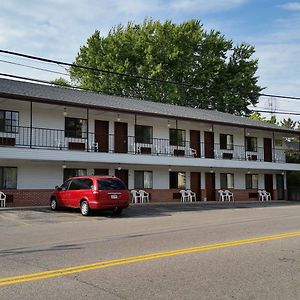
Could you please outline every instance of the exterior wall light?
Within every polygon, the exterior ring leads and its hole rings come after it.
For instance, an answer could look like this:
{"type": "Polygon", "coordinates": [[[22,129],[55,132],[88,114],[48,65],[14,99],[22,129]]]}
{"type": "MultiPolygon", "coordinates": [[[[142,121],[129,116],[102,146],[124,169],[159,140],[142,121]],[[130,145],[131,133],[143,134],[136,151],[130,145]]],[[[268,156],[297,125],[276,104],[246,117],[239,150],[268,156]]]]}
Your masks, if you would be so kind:
{"type": "Polygon", "coordinates": [[[117,170],[121,171],[120,170],[122,169],[120,165],[120,163],[117,168],[117,170]]]}
{"type": "Polygon", "coordinates": [[[117,117],[117,121],[120,122],[121,118],[120,119],[120,114],[118,114],[117,117]]]}
{"type": "Polygon", "coordinates": [[[66,108],[64,106],[63,115],[66,117],[68,113],[67,112],[66,108]]]}

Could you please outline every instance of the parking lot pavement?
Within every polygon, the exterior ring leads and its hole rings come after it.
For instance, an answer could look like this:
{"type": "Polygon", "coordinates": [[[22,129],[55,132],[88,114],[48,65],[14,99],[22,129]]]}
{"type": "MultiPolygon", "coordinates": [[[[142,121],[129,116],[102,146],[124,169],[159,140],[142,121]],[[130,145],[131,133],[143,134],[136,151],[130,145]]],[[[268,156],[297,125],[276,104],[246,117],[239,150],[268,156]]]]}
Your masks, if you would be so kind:
{"type": "Polygon", "coordinates": [[[95,212],[89,217],[83,217],[78,210],[68,210],[53,212],[47,208],[40,208],[32,210],[0,210],[0,284],[0,299],[72,299],[215,299],[300,299],[299,277],[300,203],[286,203],[274,202],[270,204],[254,203],[220,203],[205,203],[138,205],[131,206],[121,217],[112,217],[111,212],[95,212]],[[105,269],[85,270],[86,266],[108,264],[105,269]],[[52,272],[56,269],[54,278],[43,278],[40,272],[52,272]],[[10,285],[9,278],[18,275],[18,283],[10,285]],[[70,267],[77,269],[71,276],[67,274],[70,267]],[[152,254],[154,260],[140,261],[152,254]],[[23,275],[29,278],[29,282],[22,282],[23,275]],[[257,237],[263,237],[263,242],[256,242],[257,237]],[[279,240],[274,240],[274,235],[279,236],[279,240]],[[139,261],[131,262],[137,256],[139,261]],[[123,261],[123,265],[118,265],[118,261],[123,261]],[[290,237],[282,240],[286,234],[290,237]],[[112,259],[116,265],[111,266],[112,259]],[[63,268],[66,274],[61,274],[63,268]]]}
{"type": "MultiPolygon", "coordinates": [[[[33,207],[31,208],[8,208],[0,211],[0,221],[2,226],[10,227],[19,226],[30,226],[76,222],[87,222],[105,220],[113,218],[111,211],[93,211],[89,217],[83,217],[78,209],[66,209],[52,212],[49,207],[33,207]]],[[[239,209],[273,207],[283,207],[293,205],[300,205],[300,202],[284,201],[274,201],[270,202],[217,202],[179,203],[167,203],[135,204],[124,210],[122,215],[118,218],[147,218],[152,217],[167,216],[175,213],[204,211],[208,210],[239,209]]]]}

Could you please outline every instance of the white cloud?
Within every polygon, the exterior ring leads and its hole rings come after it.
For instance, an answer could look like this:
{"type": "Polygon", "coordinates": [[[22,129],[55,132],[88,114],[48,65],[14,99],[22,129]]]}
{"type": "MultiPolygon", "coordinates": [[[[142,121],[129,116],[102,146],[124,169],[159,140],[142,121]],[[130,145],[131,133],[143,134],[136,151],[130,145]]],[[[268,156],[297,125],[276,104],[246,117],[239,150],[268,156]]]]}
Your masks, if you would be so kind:
{"type": "Polygon", "coordinates": [[[285,10],[296,11],[300,11],[300,2],[291,2],[278,6],[281,8],[285,10]]]}
{"type": "Polygon", "coordinates": [[[242,5],[243,4],[244,4],[249,0],[209,0],[211,1],[203,0],[172,0],[174,1],[170,1],[170,5],[174,10],[183,11],[195,11],[204,13],[207,12],[216,12],[233,9],[242,5]]]}

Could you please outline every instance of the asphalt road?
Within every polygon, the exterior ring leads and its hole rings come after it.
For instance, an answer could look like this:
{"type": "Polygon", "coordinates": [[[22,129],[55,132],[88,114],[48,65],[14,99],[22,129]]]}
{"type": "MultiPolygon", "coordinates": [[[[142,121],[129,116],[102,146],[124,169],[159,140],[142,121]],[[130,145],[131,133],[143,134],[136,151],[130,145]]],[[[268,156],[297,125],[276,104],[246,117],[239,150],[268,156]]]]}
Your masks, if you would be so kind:
{"type": "Polygon", "coordinates": [[[47,209],[35,210],[0,211],[0,299],[143,299],[300,299],[300,205],[294,204],[263,207],[259,205],[231,205],[231,208],[223,209],[219,205],[206,206],[194,204],[178,205],[150,205],[131,207],[119,218],[114,218],[108,213],[97,213],[89,217],[82,217],[77,211],[67,211],[53,212],[47,209]]]}

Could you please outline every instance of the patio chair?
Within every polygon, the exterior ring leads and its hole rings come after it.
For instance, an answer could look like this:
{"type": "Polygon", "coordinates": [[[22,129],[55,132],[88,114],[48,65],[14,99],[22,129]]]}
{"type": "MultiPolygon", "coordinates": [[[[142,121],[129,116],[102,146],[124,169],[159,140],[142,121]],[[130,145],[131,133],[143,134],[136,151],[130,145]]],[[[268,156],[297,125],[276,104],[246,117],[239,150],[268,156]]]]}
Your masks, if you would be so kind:
{"type": "Polygon", "coordinates": [[[264,193],[266,201],[270,201],[271,199],[271,194],[265,190],[261,191],[264,193]]]}
{"type": "Polygon", "coordinates": [[[266,200],[266,196],[264,192],[262,191],[264,190],[258,190],[259,201],[265,201],[266,200]]]}
{"type": "Polygon", "coordinates": [[[227,200],[230,202],[232,200],[234,203],[234,198],[233,193],[228,190],[223,191],[225,192],[227,200]]]}
{"type": "Polygon", "coordinates": [[[139,190],[138,192],[140,196],[141,200],[141,203],[148,202],[149,202],[149,193],[147,193],[147,192],[143,190],[139,190]]]}
{"type": "Polygon", "coordinates": [[[226,194],[224,190],[220,190],[218,191],[219,197],[219,199],[218,200],[223,202],[227,200],[227,192],[226,194]]]}
{"type": "Polygon", "coordinates": [[[189,196],[186,190],[180,190],[181,198],[181,202],[185,202],[189,201],[189,196]]]}
{"type": "Polygon", "coordinates": [[[196,193],[189,189],[190,190],[186,190],[187,195],[188,193],[188,198],[190,202],[193,202],[193,198],[195,202],[197,201],[196,198],[196,193]]]}
{"type": "Polygon", "coordinates": [[[6,196],[1,190],[0,195],[0,207],[5,207],[6,205],[6,196]]]}
{"type": "Polygon", "coordinates": [[[137,203],[141,202],[141,196],[137,190],[131,190],[132,198],[132,203],[137,203]]]}

